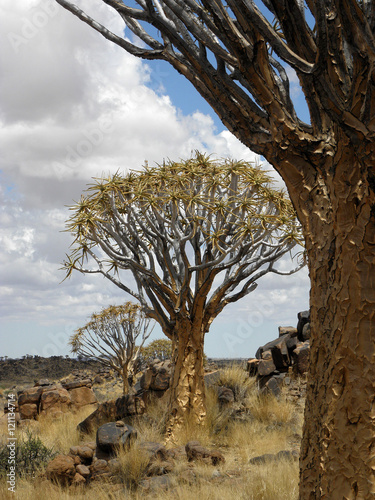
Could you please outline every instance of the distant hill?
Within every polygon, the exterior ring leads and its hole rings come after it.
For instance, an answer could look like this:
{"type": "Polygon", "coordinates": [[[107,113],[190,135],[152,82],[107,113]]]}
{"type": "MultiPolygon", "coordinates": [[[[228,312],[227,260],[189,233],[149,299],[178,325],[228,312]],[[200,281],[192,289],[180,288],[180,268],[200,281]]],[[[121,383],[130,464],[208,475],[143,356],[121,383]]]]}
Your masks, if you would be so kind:
{"type": "Polygon", "coordinates": [[[95,370],[101,366],[97,361],[89,360],[79,360],[67,357],[59,356],[54,356],[47,358],[36,356],[26,356],[21,359],[6,359],[0,360],[0,386],[5,387],[33,382],[43,378],[49,378],[53,380],[65,377],[75,370],[95,370]]]}

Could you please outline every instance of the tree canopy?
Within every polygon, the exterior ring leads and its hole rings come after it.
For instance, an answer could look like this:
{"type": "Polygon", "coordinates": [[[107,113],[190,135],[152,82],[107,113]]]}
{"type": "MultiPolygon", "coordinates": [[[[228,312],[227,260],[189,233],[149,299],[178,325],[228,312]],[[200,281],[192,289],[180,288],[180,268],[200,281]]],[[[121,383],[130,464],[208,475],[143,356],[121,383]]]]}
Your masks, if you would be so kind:
{"type": "Polygon", "coordinates": [[[128,391],[128,377],[134,375],[134,368],[144,342],[148,339],[152,331],[149,320],[144,316],[139,305],[127,301],[124,305],[116,306],[110,306],[104,309],[99,313],[94,313],[87,324],[77,330],[71,337],[69,343],[73,353],[86,357],[95,359],[104,365],[114,369],[123,379],[124,394],[128,391]]]}
{"type": "Polygon", "coordinates": [[[166,60],[188,79],[211,105],[226,126],[255,151],[266,156],[271,153],[270,146],[276,142],[282,149],[296,145],[311,153],[319,153],[325,148],[328,155],[333,151],[328,142],[334,135],[332,128],[336,124],[354,141],[372,137],[374,130],[373,119],[374,101],[372,81],[373,68],[371,62],[375,49],[374,29],[375,23],[375,7],[371,0],[348,0],[342,1],[302,0],[265,0],[256,2],[252,0],[180,0],[123,2],[119,0],[101,0],[122,18],[125,25],[136,37],[117,36],[84,12],[72,2],[65,0],[55,0],[106,38],[130,53],[141,58],[166,60]],[[291,68],[295,71],[309,107],[311,123],[304,123],[298,118],[291,95],[289,78],[291,68]]]}
{"type": "MultiPolygon", "coordinates": [[[[170,161],[155,167],[146,166],[142,171],[122,175],[118,173],[106,179],[98,179],[75,206],[67,227],[75,237],[72,252],[65,264],[69,276],[74,268],[84,273],[100,273],[140,302],[146,314],[158,322],[169,339],[174,337],[177,317],[182,313],[192,317],[200,311],[203,331],[207,332],[213,320],[227,304],[239,300],[254,289],[259,278],[269,272],[285,274],[276,267],[276,262],[301,242],[301,229],[292,206],[285,193],[271,188],[271,178],[260,168],[244,162],[230,160],[219,162],[198,153],[195,157],[186,161],[174,162],[170,161]],[[133,287],[123,275],[123,271],[131,271],[135,281],[133,287]],[[94,267],[87,267],[87,260],[94,267]]],[[[301,263],[285,275],[301,268],[301,263]]]]}

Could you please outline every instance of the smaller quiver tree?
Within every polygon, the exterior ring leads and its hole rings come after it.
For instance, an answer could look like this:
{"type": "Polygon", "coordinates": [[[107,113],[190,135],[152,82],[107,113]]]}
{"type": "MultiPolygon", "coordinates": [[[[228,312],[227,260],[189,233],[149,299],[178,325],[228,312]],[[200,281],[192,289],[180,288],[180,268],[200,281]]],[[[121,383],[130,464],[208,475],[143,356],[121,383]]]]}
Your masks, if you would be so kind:
{"type": "Polygon", "coordinates": [[[301,241],[301,230],[291,203],[284,192],[272,189],[270,177],[261,168],[242,161],[216,161],[197,152],[195,157],[187,161],[169,162],[157,167],[146,167],[142,172],[132,172],[124,176],[116,174],[108,179],[99,179],[73,209],[74,213],[68,222],[68,228],[75,236],[75,247],[65,263],[68,277],[75,269],[83,273],[100,273],[140,302],[146,315],[159,323],[164,333],[173,343],[175,369],[171,384],[168,432],[170,436],[174,429],[183,423],[188,413],[198,424],[205,419],[204,354],[204,338],[213,321],[226,305],[242,298],[256,288],[258,280],[267,273],[290,274],[300,269],[303,263],[287,273],[277,271],[274,264],[301,241]],[[124,271],[131,271],[135,282],[133,287],[125,280],[124,271]]]}
{"type": "Polygon", "coordinates": [[[71,351],[76,354],[97,360],[102,364],[115,370],[123,380],[123,393],[127,394],[137,370],[137,361],[142,347],[152,332],[150,321],[141,310],[140,306],[131,302],[127,302],[123,305],[117,306],[110,306],[99,313],[91,316],[90,320],[84,327],[77,329],[70,339],[71,351]]]}
{"type": "Polygon", "coordinates": [[[168,339],[156,339],[149,343],[148,345],[141,348],[139,357],[142,367],[142,368],[146,368],[150,363],[156,359],[158,359],[161,361],[172,360],[172,341],[168,339]]]}

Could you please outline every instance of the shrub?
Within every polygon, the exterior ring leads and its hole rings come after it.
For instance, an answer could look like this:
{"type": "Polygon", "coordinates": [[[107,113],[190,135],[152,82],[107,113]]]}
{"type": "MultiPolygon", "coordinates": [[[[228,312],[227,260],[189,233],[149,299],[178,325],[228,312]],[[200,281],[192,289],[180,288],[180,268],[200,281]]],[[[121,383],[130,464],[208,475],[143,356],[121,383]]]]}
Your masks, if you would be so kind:
{"type": "MultiPolygon", "coordinates": [[[[27,431],[26,438],[17,441],[14,460],[16,468],[16,475],[23,475],[34,476],[38,469],[46,465],[57,453],[51,448],[46,447],[38,436],[34,436],[31,431],[27,431]]],[[[5,444],[0,449],[0,475],[6,475],[6,473],[10,471],[11,463],[9,463],[10,453],[9,447],[5,444]]]]}

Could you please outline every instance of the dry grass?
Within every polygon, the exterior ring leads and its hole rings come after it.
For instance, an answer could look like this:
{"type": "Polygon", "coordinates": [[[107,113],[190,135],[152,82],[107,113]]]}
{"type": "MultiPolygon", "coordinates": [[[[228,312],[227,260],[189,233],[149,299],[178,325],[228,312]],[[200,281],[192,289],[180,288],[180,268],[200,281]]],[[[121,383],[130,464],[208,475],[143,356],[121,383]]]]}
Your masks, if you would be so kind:
{"type": "Polygon", "coordinates": [[[120,449],[117,455],[119,462],[119,467],[117,471],[118,476],[127,488],[131,490],[136,489],[140,481],[145,477],[147,466],[149,465],[150,459],[149,454],[135,443],[129,450],[120,449]]]}
{"type": "MultiPolygon", "coordinates": [[[[33,434],[40,437],[44,445],[61,453],[68,453],[71,447],[80,444],[82,437],[76,428],[78,423],[85,419],[88,415],[94,411],[95,407],[84,407],[75,412],[64,413],[60,418],[54,419],[48,416],[40,415],[37,421],[32,420],[26,421],[19,433],[19,438],[25,437],[27,430],[31,430],[33,434]]],[[[95,433],[85,436],[84,441],[95,441],[95,433]]]]}
{"type": "MultiPolygon", "coordinates": [[[[255,466],[248,463],[250,458],[291,448],[289,439],[292,434],[301,433],[302,421],[302,407],[290,402],[284,393],[278,398],[270,396],[260,396],[253,380],[248,378],[243,370],[237,366],[223,370],[219,384],[233,389],[236,398],[234,409],[240,408],[239,413],[230,408],[220,408],[216,390],[212,388],[207,391],[207,417],[205,425],[198,427],[188,420],[176,438],[176,445],[184,445],[191,440],[199,440],[205,447],[219,449],[225,457],[225,463],[215,467],[197,462],[189,463],[184,458],[176,460],[173,471],[169,474],[172,489],[148,492],[136,487],[144,477],[149,458],[147,454],[135,444],[129,451],[121,451],[118,457],[120,461],[118,476],[121,484],[103,484],[96,482],[85,487],[64,489],[54,485],[44,479],[42,470],[40,477],[33,481],[17,479],[17,495],[7,491],[5,480],[0,486],[0,498],[7,500],[11,498],[22,500],[56,500],[93,498],[100,500],[127,498],[134,500],[148,499],[163,500],[190,500],[195,497],[204,500],[293,500],[298,497],[298,462],[280,461],[255,466]]],[[[70,447],[82,442],[76,427],[93,409],[84,408],[78,412],[66,414],[58,421],[41,416],[38,422],[30,422],[29,427],[35,435],[39,436],[45,445],[66,454],[70,447]]],[[[148,405],[147,414],[128,421],[138,430],[138,441],[164,442],[163,427],[166,416],[166,398],[154,398],[148,405]]],[[[109,400],[114,398],[112,383],[100,388],[109,400]]],[[[84,437],[85,442],[96,439],[94,435],[84,437]]]]}

